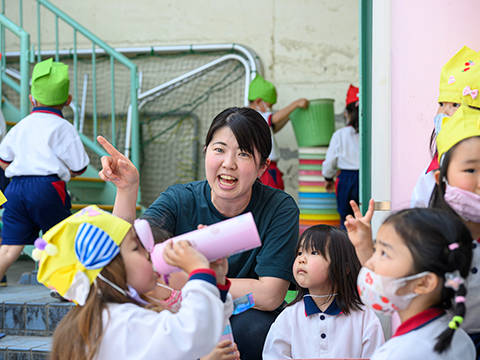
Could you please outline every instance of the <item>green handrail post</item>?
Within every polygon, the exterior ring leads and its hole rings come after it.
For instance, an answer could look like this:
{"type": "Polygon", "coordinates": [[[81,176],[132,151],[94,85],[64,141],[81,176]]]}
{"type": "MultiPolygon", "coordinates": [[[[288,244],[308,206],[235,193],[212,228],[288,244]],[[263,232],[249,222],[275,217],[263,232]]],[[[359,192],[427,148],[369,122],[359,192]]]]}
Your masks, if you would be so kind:
{"type": "Polygon", "coordinates": [[[360,172],[359,176],[360,184],[359,193],[360,207],[363,214],[368,208],[368,204],[371,197],[371,174],[372,122],[372,105],[371,101],[372,85],[372,48],[373,42],[372,38],[373,32],[372,28],[373,20],[373,0],[360,0],[360,22],[359,20],[360,28],[360,106],[359,110],[360,120],[360,151],[361,155],[360,162],[360,172]]]}
{"type": "MultiPolygon", "coordinates": [[[[115,148],[116,144],[116,140],[115,133],[116,133],[115,128],[115,95],[114,91],[112,91],[111,96],[111,102],[112,112],[111,116],[112,136],[112,144],[115,148]]],[[[111,88],[114,89],[115,83],[115,76],[114,61],[113,57],[110,57],[111,77],[111,88]]]]}
{"type": "MultiPolygon", "coordinates": [[[[21,28],[5,16],[6,15],[0,14],[0,22],[2,25],[2,51],[4,51],[5,43],[4,36],[4,26],[20,38],[20,67],[21,77],[19,89],[18,88],[18,84],[16,84],[20,94],[20,115],[22,119],[29,114],[29,104],[28,100],[29,90],[29,72],[30,74],[29,60],[30,36],[21,28]]],[[[2,69],[2,80],[7,82],[9,78],[4,72],[5,66],[2,69]]]]}
{"type": "Polygon", "coordinates": [[[78,30],[74,29],[73,36],[73,52],[74,74],[74,95],[76,110],[74,116],[74,125],[78,132],[79,128],[79,110],[78,101],[79,103],[78,96],[78,73],[77,52],[77,31],[78,30]]]}
{"type": "Polygon", "coordinates": [[[41,3],[37,2],[37,38],[38,44],[37,42],[38,47],[37,62],[41,62],[41,20],[40,11],[40,4],[41,3]]]}

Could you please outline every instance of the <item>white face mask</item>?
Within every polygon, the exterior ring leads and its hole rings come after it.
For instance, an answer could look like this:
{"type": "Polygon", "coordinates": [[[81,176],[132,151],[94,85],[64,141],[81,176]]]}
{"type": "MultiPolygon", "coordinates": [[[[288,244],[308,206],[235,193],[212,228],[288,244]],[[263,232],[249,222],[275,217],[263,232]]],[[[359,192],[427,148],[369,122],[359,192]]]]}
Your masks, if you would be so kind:
{"type": "Polygon", "coordinates": [[[444,117],[449,118],[450,116],[443,113],[438,113],[434,118],[434,123],[436,136],[440,132],[442,124],[444,117]]]}
{"type": "Polygon", "coordinates": [[[377,274],[368,268],[362,267],[357,278],[357,283],[359,294],[363,303],[374,310],[390,316],[393,312],[400,310],[405,310],[410,304],[413,299],[420,294],[410,293],[402,295],[397,295],[396,292],[407,284],[408,281],[420,278],[428,274],[427,271],[414,275],[401,278],[396,278],[384,276],[377,274]]]}
{"type": "Polygon", "coordinates": [[[262,100],[262,101],[265,111],[263,111],[259,108],[261,107],[256,106],[256,109],[257,111],[265,113],[272,112],[271,108],[267,106],[266,102],[262,100]]]}

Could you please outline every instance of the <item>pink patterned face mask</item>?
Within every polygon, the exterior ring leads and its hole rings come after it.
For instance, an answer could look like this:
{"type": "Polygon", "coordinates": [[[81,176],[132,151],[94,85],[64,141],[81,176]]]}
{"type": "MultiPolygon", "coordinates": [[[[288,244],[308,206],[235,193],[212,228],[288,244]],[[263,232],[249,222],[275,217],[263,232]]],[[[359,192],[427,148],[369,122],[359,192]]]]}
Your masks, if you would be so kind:
{"type": "Polygon", "coordinates": [[[168,286],[164,285],[160,283],[157,283],[158,286],[165,288],[172,291],[172,293],[168,299],[158,302],[164,305],[174,313],[176,313],[180,310],[181,306],[182,296],[181,291],[177,290],[174,289],[168,286]]]}
{"type": "Polygon", "coordinates": [[[400,278],[389,277],[380,275],[365,267],[362,267],[357,278],[357,286],[362,302],[368,307],[385,315],[391,315],[398,310],[405,310],[414,298],[420,294],[410,293],[402,295],[397,295],[396,292],[407,284],[408,281],[423,277],[430,272],[424,272],[411,276],[400,278]]]}
{"type": "Polygon", "coordinates": [[[455,187],[450,185],[446,182],[446,190],[444,196],[444,198],[448,205],[460,216],[466,220],[476,223],[480,223],[480,195],[476,194],[472,192],[455,187]]]}

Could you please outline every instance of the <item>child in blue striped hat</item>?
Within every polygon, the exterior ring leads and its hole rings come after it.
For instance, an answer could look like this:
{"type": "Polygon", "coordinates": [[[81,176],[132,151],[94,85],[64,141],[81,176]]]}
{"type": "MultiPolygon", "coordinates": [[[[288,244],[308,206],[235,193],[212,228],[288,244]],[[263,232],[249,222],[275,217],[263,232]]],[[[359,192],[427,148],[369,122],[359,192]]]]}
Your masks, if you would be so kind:
{"type": "Polygon", "coordinates": [[[138,295],[151,291],[156,286],[157,276],[148,257],[151,245],[130,223],[94,206],[90,206],[62,221],[35,242],[35,257],[40,260],[38,280],[77,304],[61,322],[54,334],[51,359],[190,359],[197,359],[209,353],[215,346],[223,331],[225,322],[232,313],[232,297],[227,295],[229,283],[225,276],[228,266],[226,260],[210,264],[206,258],[192,247],[188,241],[182,241],[166,246],[164,254],[167,263],[180,268],[190,274],[190,279],[182,290],[182,308],[175,314],[159,304],[154,305],[147,302],[138,295]]]}

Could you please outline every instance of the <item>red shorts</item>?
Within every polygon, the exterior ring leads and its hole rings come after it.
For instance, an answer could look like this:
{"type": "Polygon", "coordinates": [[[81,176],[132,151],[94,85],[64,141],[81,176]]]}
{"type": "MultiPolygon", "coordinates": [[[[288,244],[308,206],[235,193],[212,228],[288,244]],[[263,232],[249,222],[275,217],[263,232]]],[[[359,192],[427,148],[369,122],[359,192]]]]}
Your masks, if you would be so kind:
{"type": "Polygon", "coordinates": [[[272,161],[271,161],[269,166],[267,169],[260,178],[261,182],[264,184],[277,189],[284,190],[284,185],[283,180],[282,178],[283,174],[277,167],[277,166],[276,162],[272,161]]]}

